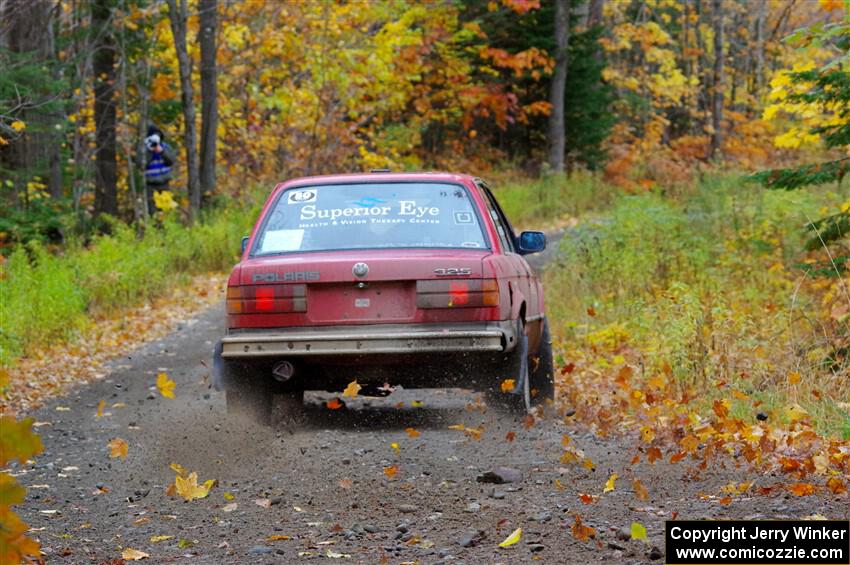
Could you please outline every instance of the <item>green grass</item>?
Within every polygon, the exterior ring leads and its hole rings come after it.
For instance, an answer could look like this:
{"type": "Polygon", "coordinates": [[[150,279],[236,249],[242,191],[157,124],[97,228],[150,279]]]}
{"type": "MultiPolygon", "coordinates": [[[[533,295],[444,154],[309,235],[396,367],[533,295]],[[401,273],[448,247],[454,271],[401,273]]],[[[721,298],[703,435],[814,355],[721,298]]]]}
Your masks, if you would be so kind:
{"type": "Polygon", "coordinates": [[[169,292],[192,274],[227,271],[238,258],[241,237],[248,233],[258,213],[256,209],[236,207],[212,213],[191,228],[168,220],[159,228],[147,230],[142,238],[137,238],[132,228],[115,222],[112,235],[98,237],[88,248],[72,241],[61,254],[52,255],[39,242],[15,249],[0,270],[0,364],[8,366],[18,357],[39,347],[71,340],[98,315],[116,315],[126,308],[146,303],[169,292]]]}
{"type": "MultiPolygon", "coordinates": [[[[803,259],[804,223],[822,215],[824,206],[834,207],[842,200],[830,191],[770,192],[729,176],[709,177],[675,199],[652,193],[630,196],[614,195],[611,209],[586,215],[564,238],[558,264],[546,272],[547,310],[555,332],[570,344],[624,333],[628,346],[638,352],[647,375],[658,374],[669,368],[679,391],[695,390],[709,407],[711,401],[729,392],[716,384],[721,381],[749,395],[781,419],[784,406],[797,402],[809,412],[821,432],[840,437],[849,433],[850,420],[836,402],[847,401],[849,390],[844,366],[837,372],[826,368],[822,362],[839,330],[823,331],[830,322],[829,307],[824,304],[825,289],[793,266],[803,259]],[[794,387],[788,384],[787,374],[798,371],[804,380],[794,387]]],[[[736,406],[732,408],[753,414],[752,404],[736,406]]]]}
{"type": "Polygon", "coordinates": [[[604,184],[599,177],[584,173],[578,173],[570,177],[563,174],[546,176],[538,179],[516,178],[507,177],[493,182],[491,188],[512,224],[521,228],[533,228],[537,224],[547,224],[565,217],[575,217],[592,210],[602,209],[612,203],[619,191],[609,185],[604,184]]]}

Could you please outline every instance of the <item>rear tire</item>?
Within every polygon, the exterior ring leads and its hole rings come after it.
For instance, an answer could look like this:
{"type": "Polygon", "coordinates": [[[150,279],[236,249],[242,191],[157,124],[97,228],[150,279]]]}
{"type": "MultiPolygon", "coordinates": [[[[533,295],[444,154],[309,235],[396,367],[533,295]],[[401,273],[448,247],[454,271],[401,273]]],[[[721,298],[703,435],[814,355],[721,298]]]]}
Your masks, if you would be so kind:
{"type": "Polygon", "coordinates": [[[513,379],[515,387],[513,391],[502,391],[501,387],[503,380],[499,380],[485,392],[487,403],[513,415],[525,415],[531,410],[529,364],[528,347],[528,337],[522,322],[518,322],[517,343],[515,347],[505,358],[504,365],[496,370],[496,375],[506,375],[506,379],[513,379]]]}
{"type": "Polygon", "coordinates": [[[544,319],[543,331],[537,353],[536,358],[532,359],[530,375],[531,407],[544,406],[554,403],[555,390],[554,365],[548,321],[544,319]]]}

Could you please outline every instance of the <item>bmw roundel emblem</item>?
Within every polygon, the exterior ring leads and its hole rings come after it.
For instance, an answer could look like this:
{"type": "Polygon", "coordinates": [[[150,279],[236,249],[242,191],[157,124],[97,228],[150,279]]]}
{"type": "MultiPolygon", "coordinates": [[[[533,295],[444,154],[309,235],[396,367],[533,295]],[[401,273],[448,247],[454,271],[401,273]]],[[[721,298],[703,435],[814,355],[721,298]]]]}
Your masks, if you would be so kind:
{"type": "Polygon", "coordinates": [[[359,262],[354,265],[352,269],[352,273],[358,278],[362,278],[368,275],[369,271],[369,268],[367,264],[362,262],[359,262]]]}

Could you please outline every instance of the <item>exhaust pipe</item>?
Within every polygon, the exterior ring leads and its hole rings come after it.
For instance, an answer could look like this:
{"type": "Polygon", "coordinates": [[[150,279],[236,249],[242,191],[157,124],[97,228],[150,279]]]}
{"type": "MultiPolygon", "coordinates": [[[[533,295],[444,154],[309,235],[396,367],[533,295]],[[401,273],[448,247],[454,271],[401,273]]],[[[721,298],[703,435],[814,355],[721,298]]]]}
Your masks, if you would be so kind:
{"type": "Polygon", "coordinates": [[[272,368],[272,376],[279,382],[286,382],[291,379],[295,372],[295,366],[289,361],[280,361],[272,368]]]}

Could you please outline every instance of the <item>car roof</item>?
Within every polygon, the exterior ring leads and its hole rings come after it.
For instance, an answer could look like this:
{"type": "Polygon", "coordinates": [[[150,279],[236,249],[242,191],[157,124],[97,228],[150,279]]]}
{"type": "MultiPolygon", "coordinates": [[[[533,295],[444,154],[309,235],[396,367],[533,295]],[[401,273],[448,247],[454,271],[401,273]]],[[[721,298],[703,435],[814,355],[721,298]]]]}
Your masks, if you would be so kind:
{"type": "Polygon", "coordinates": [[[275,190],[299,186],[305,186],[335,184],[371,183],[404,182],[439,182],[460,183],[472,181],[476,179],[471,175],[446,172],[402,172],[398,173],[386,172],[373,172],[371,173],[359,173],[332,175],[312,176],[292,179],[277,185],[275,190]]]}

